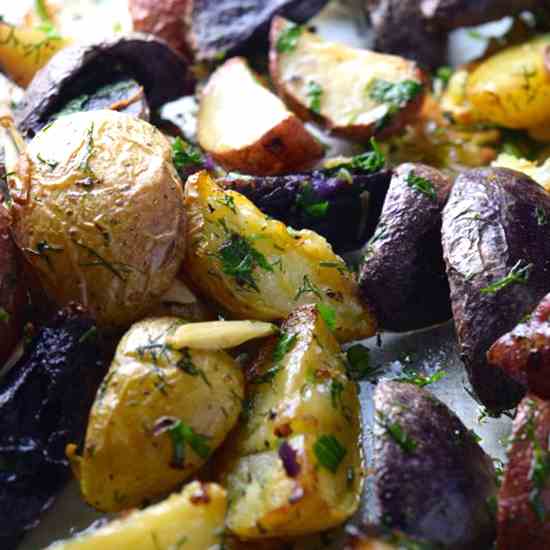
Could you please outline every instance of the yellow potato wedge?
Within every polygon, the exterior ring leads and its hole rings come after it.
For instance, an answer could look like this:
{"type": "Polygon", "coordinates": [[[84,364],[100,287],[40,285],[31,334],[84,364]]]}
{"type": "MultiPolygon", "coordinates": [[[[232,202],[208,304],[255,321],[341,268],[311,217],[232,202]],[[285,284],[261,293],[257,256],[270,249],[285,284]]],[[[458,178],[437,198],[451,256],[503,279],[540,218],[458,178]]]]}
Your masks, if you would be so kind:
{"type": "Polygon", "coordinates": [[[544,35],[522,44],[507,48],[485,60],[469,75],[466,93],[467,99],[482,116],[485,121],[509,128],[524,129],[540,126],[550,121],[550,75],[548,67],[548,48],[550,44],[550,35],[544,35]]]}
{"type": "Polygon", "coordinates": [[[443,113],[450,115],[455,123],[467,126],[472,125],[483,119],[482,115],[474,107],[468,99],[467,94],[467,87],[470,71],[466,68],[455,71],[452,75],[447,87],[440,100],[440,106],[443,113]]]}
{"type": "Polygon", "coordinates": [[[225,438],[236,422],[241,411],[244,394],[243,376],[237,363],[226,353],[219,351],[185,350],[175,351],[167,345],[166,338],[181,325],[181,320],[173,318],[148,319],[133,325],[120,342],[114,360],[92,406],[82,457],[76,455],[73,445],[67,451],[86,502],[103,511],[117,511],[127,509],[158,498],[170,491],[200,467],[225,438]]]}
{"type": "Polygon", "coordinates": [[[550,192],[550,159],[546,160],[542,165],[532,161],[507,154],[500,154],[492,164],[493,167],[507,168],[513,170],[526,174],[545,189],[550,192]]]}
{"type": "Polygon", "coordinates": [[[324,41],[313,33],[278,16],[272,21],[270,56],[270,74],[279,94],[301,118],[319,120],[335,133],[352,139],[367,140],[376,133],[388,135],[397,131],[414,118],[421,108],[424,94],[424,76],[415,63],[400,57],[352,48],[342,44],[324,41]]]}
{"type": "Polygon", "coordinates": [[[58,542],[49,546],[47,550],[162,550],[205,550],[217,547],[222,541],[227,503],[225,490],[216,484],[204,484],[197,481],[185,486],[181,493],[172,495],[162,502],[140,511],[135,511],[125,518],[113,521],[106,525],[95,530],[90,530],[70,540],[58,542]]]}
{"type": "Polygon", "coordinates": [[[240,538],[249,539],[304,535],[336,526],[348,519],[357,509],[363,484],[360,415],[357,386],[347,378],[339,346],[314,305],[298,308],[283,326],[281,336],[263,347],[258,361],[249,374],[250,393],[247,419],[228,447],[223,475],[228,491],[230,503],[227,518],[227,527],[240,538]]]}
{"type": "Polygon", "coordinates": [[[225,168],[247,174],[270,175],[296,171],[312,166],[324,153],[323,147],[305,128],[300,120],[286,108],[283,102],[262,84],[243,58],[231,58],[215,71],[201,94],[198,118],[198,140],[203,149],[225,168]]]}
{"type": "Polygon", "coordinates": [[[69,44],[69,40],[60,36],[56,33],[39,27],[17,27],[0,20],[0,66],[9,78],[22,87],[26,87],[30,82],[38,70],[44,66],[54,54],[69,44]]]}
{"type": "Polygon", "coordinates": [[[267,321],[283,321],[297,306],[317,302],[334,315],[334,332],[339,341],[348,341],[372,336],[376,330],[376,322],[371,312],[361,303],[355,278],[347,269],[342,259],[335,255],[327,241],[316,233],[306,230],[297,232],[266,216],[246,198],[237,192],[222,190],[206,171],[189,177],[185,192],[185,207],[187,214],[187,234],[188,254],[183,268],[197,289],[210,299],[216,301],[234,317],[267,321]]]}

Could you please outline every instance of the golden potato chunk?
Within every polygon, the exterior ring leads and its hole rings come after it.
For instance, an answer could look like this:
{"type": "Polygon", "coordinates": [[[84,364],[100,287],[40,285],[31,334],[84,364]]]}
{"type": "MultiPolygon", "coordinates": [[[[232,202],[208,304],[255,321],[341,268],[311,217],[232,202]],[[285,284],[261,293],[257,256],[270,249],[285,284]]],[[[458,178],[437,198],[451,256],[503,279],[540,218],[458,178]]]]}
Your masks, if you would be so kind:
{"type": "Polygon", "coordinates": [[[175,318],[147,319],[134,325],[119,343],[114,360],[92,406],[82,457],[76,456],[74,446],[67,450],[84,497],[89,504],[103,511],[115,511],[127,509],[157,498],[170,491],[199,468],[222,442],[235,424],[241,411],[244,394],[243,376],[237,363],[225,352],[184,349],[176,352],[165,341],[185,321],[175,318]]]}
{"type": "Polygon", "coordinates": [[[283,326],[280,337],[265,345],[257,362],[249,374],[250,393],[247,419],[229,446],[223,475],[228,491],[230,503],[227,518],[228,528],[239,537],[249,539],[303,535],[327,529],[340,524],[352,515],[358,507],[363,481],[360,412],[356,385],[347,378],[339,346],[316,307],[310,304],[297,309],[283,326]]]}
{"type": "Polygon", "coordinates": [[[281,223],[266,216],[245,197],[235,191],[223,191],[205,171],[188,178],[185,193],[185,206],[188,219],[187,230],[188,255],[184,264],[184,269],[197,288],[237,318],[271,321],[284,320],[298,305],[317,303],[334,317],[334,333],[341,342],[368,337],[375,333],[376,325],[373,314],[360,302],[356,280],[341,258],[335,255],[327,241],[315,233],[307,230],[295,231],[281,223]]]}
{"type": "Polygon", "coordinates": [[[320,120],[333,132],[354,139],[367,140],[376,133],[382,132],[386,135],[399,130],[417,114],[421,107],[424,94],[424,77],[414,62],[397,56],[378,53],[369,50],[352,48],[343,44],[324,41],[315,34],[278,16],[273,20],[271,32],[270,65],[270,74],[280,96],[303,118],[320,120]]]}
{"type": "Polygon", "coordinates": [[[106,525],[95,530],[88,531],[70,540],[54,543],[47,550],[121,550],[125,549],[138,550],[205,550],[217,547],[222,541],[227,503],[225,491],[219,485],[194,482],[185,486],[181,493],[172,495],[162,502],[140,511],[136,511],[122,519],[113,521],[106,525]]]}
{"type": "Polygon", "coordinates": [[[305,128],[299,118],[287,109],[282,101],[262,84],[243,58],[231,58],[214,72],[201,95],[198,119],[198,142],[218,162],[225,168],[247,174],[270,175],[297,171],[313,165],[324,153],[323,147],[305,128]]]}

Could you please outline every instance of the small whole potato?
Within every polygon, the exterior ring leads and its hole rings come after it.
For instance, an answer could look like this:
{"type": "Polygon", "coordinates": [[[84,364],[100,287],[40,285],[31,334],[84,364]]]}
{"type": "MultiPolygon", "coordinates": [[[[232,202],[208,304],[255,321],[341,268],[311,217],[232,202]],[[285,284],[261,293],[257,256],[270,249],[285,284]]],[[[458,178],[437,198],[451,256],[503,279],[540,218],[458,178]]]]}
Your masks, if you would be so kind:
{"type": "Polygon", "coordinates": [[[90,415],[82,457],[75,456],[75,446],[69,446],[67,452],[80,483],[83,496],[88,503],[102,511],[111,512],[130,508],[158,498],[176,487],[200,467],[223,441],[238,420],[244,397],[244,378],[238,363],[226,352],[192,349],[174,350],[166,340],[186,321],[171,317],[144,320],[133,325],[120,342],[110,369],[97,393],[90,415]]]}
{"type": "Polygon", "coordinates": [[[38,274],[48,294],[61,306],[73,300],[81,303],[93,313],[100,326],[126,327],[144,315],[169,288],[184,256],[184,217],[182,188],[171,159],[171,148],[165,137],[151,124],[130,116],[106,110],[73,114],[58,119],[37,134],[19,160],[16,177],[9,180],[13,201],[14,233],[17,243],[38,274]]]}

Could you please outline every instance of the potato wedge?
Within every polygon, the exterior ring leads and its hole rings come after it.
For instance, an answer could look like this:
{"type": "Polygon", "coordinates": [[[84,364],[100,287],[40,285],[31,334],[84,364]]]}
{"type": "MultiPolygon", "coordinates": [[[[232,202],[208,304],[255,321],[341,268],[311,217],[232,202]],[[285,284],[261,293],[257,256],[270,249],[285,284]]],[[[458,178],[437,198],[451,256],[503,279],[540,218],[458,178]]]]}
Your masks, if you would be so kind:
{"type": "Polygon", "coordinates": [[[254,175],[271,175],[297,171],[311,166],[324,154],[323,145],[309,133],[298,118],[285,107],[284,103],[265,87],[251,70],[244,58],[232,58],[215,71],[201,94],[198,122],[198,140],[203,149],[226,169],[254,175]]]}
{"type": "Polygon", "coordinates": [[[522,172],[541,185],[546,191],[550,192],[550,159],[546,160],[543,164],[537,164],[536,162],[521,158],[509,154],[501,153],[491,165],[492,167],[499,168],[507,168],[518,172],[522,172]]]}
{"type": "Polygon", "coordinates": [[[0,20],[0,66],[6,74],[20,86],[25,87],[29,84],[38,70],[44,66],[54,54],[69,44],[69,40],[60,36],[56,33],[50,32],[39,27],[17,27],[0,20]]]}
{"type": "Polygon", "coordinates": [[[415,63],[400,57],[352,48],[338,43],[326,42],[314,34],[278,16],[272,23],[270,55],[270,74],[279,94],[301,118],[319,120],[335,133],[354,139],[367,140],[376,133],[387,135],[399,130],[417,114],[422,105],[424,76],[415,63]]]}
{"type": "Polygon", "coordinates": [[[363,481],[359,404],[356,385],[347,378],[339,346],[315,306],[309,305],[296,309],[283,326],[281,336],[262,348],[258,360],[249,373],[250,394],[247,420],[240,428],[231,444],[223,477],[227,485],[230,501],[227,519],[228,528],[241,538],[248,539],[302,535],[336,526],[352,515],[358,507],[363,481]]]}
{"type": "Polygon", "coordinates": [[[373,525],[366,525],[359,527],[351,526],[347,526],[347,536],[343,550],[442,550],[439,545],[429,543],[418,539],[414,539],[398,531],[394,531],[390,530],[386,527],[373,525]]]}
{"type": "Polygon", "coordinates": [[[166,343],[166,339],[183,321],[175,318],[146,319],[134,325],[121,340],[111,367],[97,394],[90,416],[82,458],[76,456],[74,446],[67,450],[84,497],[91,505],[103,511],[116,511],[130,508],[159,497],[175,487],[201,466],[234,426],[241,411],[244,388],[242,373],[234,360],[223,352],[192,350],[174,351],[166,343]]]}
{"type": "Polygon", "coordinates": [[[507,48],[484,61],[471,73],[467,83],[467,100],[482,114],[485,121],[509,128],[524,129],[540,126],[550,121],[550,80],[547,67],[547,50],[550,43],[550,35],[544,35],[523,44],[507,48]]]}
{"type": "Polygon", "coordinates": [[[206,171],[190,176],[186,184],[185,203],[188,218],[187,231],[188,254],[183,266],[194,285],[209,298],[215,301],[237,318],[270,321],[284,320],[297,306],[309,303],[321,303],[335,315],[335,334],[341,342],[372,336],[376,330],[376,323],[369,309],[361,304],[355,279],[347,269],[342,259],[335,255],[325,239],[308,230],[295,231],[265,215],[243,196],[233,191],[223,191],[206,171]]]}
{"type": "Polygon", "coordinates": [[[181,493],[173,495],[160,503],[140,511],[136,511],[123,519],[115,520],[95,530],[89,530],[73,539],[52,544],[47,550],[120,550],[124,549],[141,550],[179,549],[192,550],[203,550],[218,547],[222,540],[227,503],[225,490],[216,484],[204,484],[196,481],[185,486],[181,493]]]}

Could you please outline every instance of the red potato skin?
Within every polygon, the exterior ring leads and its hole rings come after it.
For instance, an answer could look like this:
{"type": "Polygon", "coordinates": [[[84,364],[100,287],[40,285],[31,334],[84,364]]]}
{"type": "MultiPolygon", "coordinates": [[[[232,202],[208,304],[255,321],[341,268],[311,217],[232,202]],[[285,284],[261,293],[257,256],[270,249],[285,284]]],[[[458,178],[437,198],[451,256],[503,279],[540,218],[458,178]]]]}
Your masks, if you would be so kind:
{"type": "Polygon", "coordinates": [[[550,294],[547,294],[540,303],[526,322],[521,323],[510,332],[501,337],[490,349],[487,355],[489,364],[501,369],[510,377],[534,394],[544,399],[550,399],[550,294]]]}
{"type": "Polygon", "coordinates": [[[540,499],[547,513],[547,519],[542,523],[536,514],[531,501],[533,492],[536,488],[532,480],[535,440],[542,451],[545,463],[549,460],[548,451],[550,431],[550,402],[529,394],[520,404],[514,423],[510,448],[508,454],[508,463],[499,493],[498,506],[497,550],[544,550],[550,548],[550,487],[550,478],[547,476],[543,487],[540,492],[540,499]],[[533,428],[530,434],[529,425],[533,428]]]}
{"type": "Polygon", "coordinates": [[[314,121],[321,124],[329,130],[332,134],[360,142],[367,142],[375,135],[382,139],[396,134],[409,124],[415,121],[422,109],[426,95],[427,85],[429,81],[427,74],[418,67],[416,75],[417,79],[423,86],[424,91],[395,115],[390,122],[382,130],[376,131],[376,123],[368,125],[360,125],[334,126],[331,120],[310,110],[285,87],[280,78],[278,67],[278,53],[276,47],[277,41],[282,29],[286,26],[287,22],[283,17],[275,17],[271,25],[270,34],[269,71],[277,93],[292,111],[305,121],[314,121]]]}
{"type": "Polygon", "coordinates": [[[10,234],[10,217],[4,206],[0,205],[0,306],[9,317],[5,320],[0,319],[0,367],[9,358],[22,334],[23,314],[25,295],[25,288],[23,284],[18,262],[17,250],[10,234]]]}

